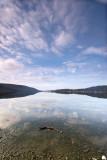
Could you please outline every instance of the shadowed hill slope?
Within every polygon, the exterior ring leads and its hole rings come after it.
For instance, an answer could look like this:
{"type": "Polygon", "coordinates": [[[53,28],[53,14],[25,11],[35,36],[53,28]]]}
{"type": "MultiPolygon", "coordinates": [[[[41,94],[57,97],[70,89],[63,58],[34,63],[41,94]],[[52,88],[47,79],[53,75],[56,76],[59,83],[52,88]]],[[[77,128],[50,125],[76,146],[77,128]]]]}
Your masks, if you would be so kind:
{"type": "Polygon", "coordinates": [[[75,94],[88,95],[94,97],[103,98],[107,98],[107,85],[102,85],[104,86],[99,86],[91,87],[83,89],[64,89],[52,90],[51,92],[59,93],[64,94],[75,94]]]}
{"type": "Polygon", "coordinates": [[[33,88],[26,86],[22,85],[8,84],[0,83],[0,99],[5,98],[11,98],[22,97],[35,94],[39,92],[40,92],[40,91],[34,88],[33,88]]]}

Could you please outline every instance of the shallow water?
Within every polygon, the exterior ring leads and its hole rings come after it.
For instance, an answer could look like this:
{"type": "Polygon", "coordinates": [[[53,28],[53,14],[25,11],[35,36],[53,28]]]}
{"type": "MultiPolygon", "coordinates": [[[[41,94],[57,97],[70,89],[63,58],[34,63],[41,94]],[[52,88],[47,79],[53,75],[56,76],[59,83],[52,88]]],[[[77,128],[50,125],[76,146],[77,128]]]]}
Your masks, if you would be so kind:
{"type": "Polygon", "coordinates": [[[8,160],[16,160],[51,159],[60,159],[79,160],[79,159],[83,160],[93,159],[91,158],[101,159],[101,155],[107,155],[107,100],[102,98],[95,98],[83,95],[79,95],[71,94],[73,95],[50,93],[42,92],[34,95],[20,98],[6,99],[1,99],[0,102],[0,159],[8,160]],[[55,131],[49,131],[47,130],[39,131],[39,127],[49,126],[54,127],[63,132],[63,133],[55,131]]]}

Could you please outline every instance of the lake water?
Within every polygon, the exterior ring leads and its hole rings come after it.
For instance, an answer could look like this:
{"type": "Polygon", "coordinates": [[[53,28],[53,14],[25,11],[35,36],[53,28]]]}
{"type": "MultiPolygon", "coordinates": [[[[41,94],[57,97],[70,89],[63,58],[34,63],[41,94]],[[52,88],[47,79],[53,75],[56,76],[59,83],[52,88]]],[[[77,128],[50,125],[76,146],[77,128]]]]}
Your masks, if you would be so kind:
{"type": "Polygon", "coordinates": [[[61,94],[41,92],[34,95],[20,98],[4,99],[0,99],[0,160],[28,160],[43,159],[56,160],[60,159],[65,160],[86,160],[95,158],[100,160],[103,155],[107,156],[107,99],[91,97],[90,96],[70,94],[61,94]],[[54,127],[60,131],[46,130],[40,131],[39,128],[46,126],[54,127]],[[63,133],[59,132],[63,130],[63,133]]]}

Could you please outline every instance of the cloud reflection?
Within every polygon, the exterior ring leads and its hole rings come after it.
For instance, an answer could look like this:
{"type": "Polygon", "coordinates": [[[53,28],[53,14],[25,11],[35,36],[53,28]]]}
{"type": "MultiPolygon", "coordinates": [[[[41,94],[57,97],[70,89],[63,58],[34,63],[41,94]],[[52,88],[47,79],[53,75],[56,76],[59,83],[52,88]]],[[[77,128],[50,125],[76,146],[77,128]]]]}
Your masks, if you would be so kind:
{"type": "Polygon", "coordinates": [[[20,117],[19,114],[11,110],[9,111],[4,111],[0,113],[0,128],[3,129],[4,129],[11,126],[12,125],[20,121],[20,117]]]}
{"type": "Polygon", "coordinates": [[[31,96],[20,98],[9,99],[1,100],[0,105],[0,128],[4,129],[13,125],[21,121],[31,119],[35,120],[39,118],[61,118],[65,120],[68,124],[75,123],[81,124],[84,123],[88,123],[88,121],[99,121],[104,123],[107,122],[107,115],[106,100],[104,99],[92,98],[92,97],[76,95],[60,95],[49,93],[39,93],[39,94],[31,96]]]}

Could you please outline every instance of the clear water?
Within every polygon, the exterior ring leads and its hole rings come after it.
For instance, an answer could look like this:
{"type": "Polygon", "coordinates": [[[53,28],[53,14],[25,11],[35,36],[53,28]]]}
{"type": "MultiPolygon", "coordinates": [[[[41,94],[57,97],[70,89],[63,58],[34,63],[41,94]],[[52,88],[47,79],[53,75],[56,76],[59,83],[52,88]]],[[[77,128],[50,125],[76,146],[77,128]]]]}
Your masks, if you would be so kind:
{"type": "Polygon", "coordinates": [[[17,160],[50,159],[68,159],[72,160],[85,159],[85,160],[94,158],[101,159],[102,155],[107,155],[107,99],[91,97],[83,95],[79,95],[71,94],[73,95],[50,93],[42,92],[34,95],[20,98],[6,99],[1,99],[0,102],[0,159],[8,160],[13,159],[11,160],[19,159],[17,160]],[[62,133],[57,131],[47,130],[39,131],[39,127],[49,126],[54,127],[59,130],[64,132],[62,133]]]}

